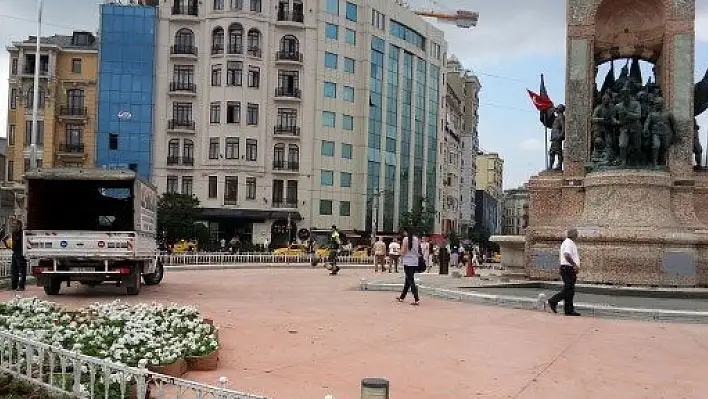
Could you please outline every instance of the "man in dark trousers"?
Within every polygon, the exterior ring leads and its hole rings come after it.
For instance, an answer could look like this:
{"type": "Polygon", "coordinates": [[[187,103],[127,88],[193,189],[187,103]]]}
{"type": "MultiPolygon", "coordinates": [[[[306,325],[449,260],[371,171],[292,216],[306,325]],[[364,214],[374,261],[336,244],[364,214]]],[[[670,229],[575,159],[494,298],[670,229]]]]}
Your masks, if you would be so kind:
{"type": "Polygon", "coordinates": [[[23,252],[23,226],[20,219],[16,219],[12,233],[12,249],[11,272],[11,286],[12,290],[21,291],[25,291],[26,271],[27,267],[23,252]]]}
{"type": "Polygon", "coordinates": [[[578,236],[578,231],[574,227],[566,231],[566,238],[562,244],[559,251],[560,257],[560,272],[563,282],[563,289],[558,293],[548,300],[549,306],[554,313],[557,313],[557,306],[560,301],[564,301],[564,313],[568,316],[581,316],[575,311],[573,301],[575,292],[575,288],[580,261],[578,250],[575,242],[578,236]]]}
{"type": "Polygon", "coordinates": [[[340,268],[337,264],[337,258],[341,244],[341,240],[339,231],[335,225],[333,225],[330,237],[328,260],[331,265],[331,275],[335,275],[339,272],[340,268]]]}

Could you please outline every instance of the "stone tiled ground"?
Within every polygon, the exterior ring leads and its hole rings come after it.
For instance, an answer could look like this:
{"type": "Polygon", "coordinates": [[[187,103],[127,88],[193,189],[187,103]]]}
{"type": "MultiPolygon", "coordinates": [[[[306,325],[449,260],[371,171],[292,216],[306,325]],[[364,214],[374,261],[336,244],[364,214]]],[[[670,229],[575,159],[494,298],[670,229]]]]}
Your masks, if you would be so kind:
{"type": "MultiPolygon", "coordinates": [[[[362,277],[373,279],[374,273],[363,270],[344,270],[340,276],[330,277],[321,269],[311,270],[239,270],[170,272],[161,286],[147,287],[139,297],[126,297],[117,288],[105,287],[94,290],[78,287],[63,290],[64,295],[52,299],[73,306],[118,298],[132,302],[149,301],[174,302],[197,305],[221,326],[222,352],[220,370],[208,373],[190,373],[186,377],[209,383],[224,375],[228,377],[233,388],[283,399],[320,399],[331,393],[338,399],[359,398],[359,380],[363,377],[384,377],[390,379],[393,398],[447,399],[454,398],[704,398],[708,388],[703,362],[708,356],[708,326],[619,321],[590,318],[567,318],[546,313],[479,306],[424,298],[420,307],[396,303],[391,292],[361,292],[356,289],[362,277]]],[[[32,286],[25,294],[44,297],[42,290],[32,286]]],[[[0,299],[9,299],[13,293],[2,292],[0,299]]]]}

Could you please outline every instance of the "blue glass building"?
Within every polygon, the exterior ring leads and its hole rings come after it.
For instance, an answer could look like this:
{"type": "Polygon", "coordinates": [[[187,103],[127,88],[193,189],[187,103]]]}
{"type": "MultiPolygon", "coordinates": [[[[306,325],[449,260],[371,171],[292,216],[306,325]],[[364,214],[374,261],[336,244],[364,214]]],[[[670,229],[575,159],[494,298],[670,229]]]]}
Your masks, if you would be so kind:
{"type": "Polygon", "coordinates": [[[135,170],[148,181],[151,177],[152,165],[154,94],[157,23],[158,19],[157,7],[141,5],[101,4],[99,69],[99,94],[96,160],[97,167],[114,168],[129,168],[135,170]]]}

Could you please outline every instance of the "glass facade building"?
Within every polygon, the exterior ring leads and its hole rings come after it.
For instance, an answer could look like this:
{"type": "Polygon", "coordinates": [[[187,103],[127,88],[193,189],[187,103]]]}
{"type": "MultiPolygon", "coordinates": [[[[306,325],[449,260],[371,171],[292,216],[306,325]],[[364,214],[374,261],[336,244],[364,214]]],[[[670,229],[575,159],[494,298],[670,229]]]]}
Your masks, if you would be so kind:
{"type": "Polygon", "coordinates": [[[146,179],[151,179],[152,161],[155,66],[157,23],[157,6],[136,5],[102,4],[101,12],[99,66],[99,99],[96,159],[97,166],[107,168],[130,168],[146,179]]]}

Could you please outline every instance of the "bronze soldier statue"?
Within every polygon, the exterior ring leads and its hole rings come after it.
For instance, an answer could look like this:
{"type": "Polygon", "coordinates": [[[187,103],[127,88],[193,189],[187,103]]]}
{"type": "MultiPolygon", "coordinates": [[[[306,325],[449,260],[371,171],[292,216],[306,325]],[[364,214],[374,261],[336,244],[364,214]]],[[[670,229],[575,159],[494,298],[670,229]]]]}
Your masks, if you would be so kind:
{"type": "Polygon", "coordinates": [[[641,122],[641,104],[632,97],[632,91],[629,85],[625,85],[621,92],[622,101],[615,106],[614,124],[619,127],[619,154],[618,165],[625,167],[630,156],[636,156],[641,146],[641,133],[642,129],[641,122]]]}
{"type": "Polygon", "coordinates": [[[613,106],[611,102],[611,95],[607,93],[602,96],[602,103],[595,108],[592,119],[594,152],[593,159],[598,160],[602,159],[609,162],[614,155],[613,147],[615,143],[613,119],[613,106]]]}
{"type": "Polygon", "coordinates": [[[558,162],[554,170],[561,171],[563,167],[563,151],[562,146],[565,139],[565,118],[564,116],[565,106],[561,104],[556,109],[557,115],[552,125],[551,138],[550,137],[551,144],[549,152],[549,170],[554,169],[555,160],[557,156],[558,162]]]}
{"type": "Polygon", "coordinates": [[[652,168],[658,168],[660,159],[662,165],[665,165],[669,146],[674,143],[678,137],[676,133],[676,122],[672,113],[664,109],[664,101],[662,97],[656,97],[654,104],[654,109],[648,116],[644,126],[644,132],[650,134],[652,139],[652,168]]]}
{"type": "Polygon", "coordinates": [[[696,168],[702,168],[702,157],[703,149],[699,137],[699,126],[694,118],[694,134],[693,151],[696,164],[696,168]]]}

